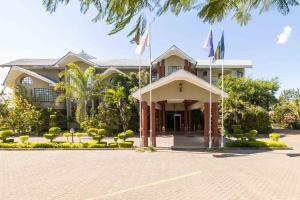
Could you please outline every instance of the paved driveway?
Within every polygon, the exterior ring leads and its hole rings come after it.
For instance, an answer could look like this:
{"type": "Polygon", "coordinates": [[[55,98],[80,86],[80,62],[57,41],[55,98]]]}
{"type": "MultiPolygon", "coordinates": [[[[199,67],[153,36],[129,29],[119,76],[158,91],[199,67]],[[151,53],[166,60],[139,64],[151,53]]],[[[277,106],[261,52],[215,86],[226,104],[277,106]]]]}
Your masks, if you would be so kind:
{"type": "Polygon", "coordinates": [[[73,200],[82,199],[128,199],[132,200],[143,199],[168,199],[172,200],[179,199],[211,199],[240,199],[269,199],[296,200],[300,199],[300,134],[291,133],[282,139],[291,142],[296,146],[296,150],[286,150],[265,152],[251,151],[245,151],[221,153],[209,153],[175,152],[165,151],[154,153],[140,153],[129,150],[123,151],[59,151],[55,150],[45,151],[0,151],[0,199],[6,200],[15,199],[29,200],[54,199],[69,199],[73,200]]]}

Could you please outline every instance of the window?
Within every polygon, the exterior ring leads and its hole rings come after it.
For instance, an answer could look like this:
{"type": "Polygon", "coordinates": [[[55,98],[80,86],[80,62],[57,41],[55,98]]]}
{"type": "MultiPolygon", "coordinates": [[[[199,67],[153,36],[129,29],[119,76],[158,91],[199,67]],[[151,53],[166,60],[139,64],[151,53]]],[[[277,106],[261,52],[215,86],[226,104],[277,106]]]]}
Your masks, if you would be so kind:
{"type": "Polygon", "coordinates": [[[52,89],[46,88],[34,88],[34,95],[35,101],[46,102],[51,102],[55,101],[55,100],[58,95],[58,93],[52,89]]]}
{"type": "Polygon", "coordinates": [[[236,72],[237,76],[238,77],[243,77],[243,72],[236,71],[238,72],[236,72]]]}
{"type": "Polygon", "coordinates": [[[23,86],[28,85],[32,85],[33,83],[33,81],[31,77],[25,77],[21,79],[21,85],[25,85],[23,86]]]}
{"type": "Polygon", "coordinates": [[[178,70],[182,69],[182,67],[180,66],[169,66],[168,69],[168,74],[170,74],[177,71],[178,70]]]}
{"type": "Polygon", "coordinates": [[[207,71],[204,71],[203,74],[204,77],[207,76],[208,72],[207,74],[207,71]]]}

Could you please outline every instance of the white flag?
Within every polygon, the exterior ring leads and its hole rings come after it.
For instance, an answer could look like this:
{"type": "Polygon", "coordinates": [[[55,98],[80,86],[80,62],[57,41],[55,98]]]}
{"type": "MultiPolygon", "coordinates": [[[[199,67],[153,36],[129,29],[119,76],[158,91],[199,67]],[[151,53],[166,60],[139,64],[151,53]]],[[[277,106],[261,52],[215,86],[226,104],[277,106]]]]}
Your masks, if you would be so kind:
{"type": "Polygon", "coordinates": [[[147,29],[143,35],[139,44],[136,48],[135,53],[139,55],[142,55],[144,51],[146,46],[150,46],[150,24],[149,24],[147,29]]]}

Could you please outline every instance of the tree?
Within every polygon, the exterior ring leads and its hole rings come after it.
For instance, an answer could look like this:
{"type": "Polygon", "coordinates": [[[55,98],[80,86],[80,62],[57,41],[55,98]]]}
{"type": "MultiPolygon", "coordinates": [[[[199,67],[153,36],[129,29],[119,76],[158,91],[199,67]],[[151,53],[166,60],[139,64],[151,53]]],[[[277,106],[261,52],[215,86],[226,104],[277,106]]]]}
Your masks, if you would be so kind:
{"type": "MultiPolygon", "coordinates": [[[[232,131],[232,125],[236,124],[240,124],[245,131],[249,131],[255,129],[260,133],[265,133],[270,125],[271,121],[268,113],[271,108],[277,101],[275,94],[279,88],[279,84],[277,79],[273,79],[269,81],[265,80],[257,80],[249,78],[243,77],[242,78],[231,76],[224,76],[224,87],[229,96],[224,101],[224,114],[225,128],[230,131],[232,131]]],[[[220,79],[216,85],[220,88],[221,86],[221,80],[220,79]]]]}
{"type": "MultiPolygon", "coordinates": [[[[41,112],[25,98],[18,96],[16,92],[15,92],[12,97],[12,103],[7,116],[4,121],[16,132],[20,134],[24,134],[34,132],[39,132],[41,129],[41,112]]],[[[14,90],[17,91],[17,89],[14,90]]]]}
{"type": "MultiPolygon", "coordinates": [[[[81,6],[80,11],[85,14],[89,9],[91,7],[95,7],[98,13],[93,20],[95,22],[102,20],[113,27],[109,34],[114,34],[122,30],[127,26],[130,25],[133,20],[135,20],[134,26],[131,29],[127,36],[131,37],[131,41],[139,42],[140,35],[144,32],[147,22],[146,15],[149,13],[154,13],[157,17],[165,14],[169,11],[177,16],[182,12],[196,11],[197,16],[205,22],[214,23],[222,20],[230,14],[233,14],[233,18],[241,25],[245,25],[251,18],[251,14],[258,9],[260,14],[271,9],[275,8],[284,15],[289,13],[291,7],[299,5],[298,0],[248,0],[250,1],[242,0],[209,0],[205,1],[189,0],[167,0],[163,1],[153,0],[116,0],[112,1],[106,0],[79,0],[81,6]]],[[[59,3],[67,5],[71,0],[42,0],[46,10],[52,13],[57,9],[59,3]]]]}
{"type": "Polygon", "coordinates": [[[79,123],[83,122],[87,115],[87,105],[90,100],[93,100],[94,97],[97,96],[96,91],[98,92],[101,85],[101,74],[95,74],[95,69],[90,66],[84,72],[77,64],[71,63],[67,65],[67,70],[63,71],[58,75],[61,77],[65,77],[66,81],[62,81],[57,84],[55,88],[56,90],[63,91],[56,99],[56,103],[59,103],[64,100],[68,100],[75,101],[76,105],[76,121],[79,123]]]}
{"type": "Polygon", "coordinates": [[[280,97],[279,95],[279,100],[277,104],[273,106],[273,111],[272,118],[274,123],[285,127],[290,128],[298,124],[300,119],[300,90],[298,89],[287,89],[282,91],[280,97]]]}

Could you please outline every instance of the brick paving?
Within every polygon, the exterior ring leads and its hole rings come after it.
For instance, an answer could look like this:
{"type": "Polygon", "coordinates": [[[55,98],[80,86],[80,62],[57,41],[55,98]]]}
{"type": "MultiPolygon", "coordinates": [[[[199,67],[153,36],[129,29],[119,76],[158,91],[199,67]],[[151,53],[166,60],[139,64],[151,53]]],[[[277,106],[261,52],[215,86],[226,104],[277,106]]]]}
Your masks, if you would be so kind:
{"type": "Polygon", "coordinates": [[[211,200],[218,199],[238,200],[242,199],[253,200],[259,199],[286,200],[300,200],[300,133],[290,132],[282,140],[293,145],[294,150],[261,151],[245,151],[217,153],[207,152],[178,152],[164,151],[153,153],[142,153],[131,151],[59,151],[55,150],[49,151],[0,151],[0,200],[27,200],[68,199],[72,200],[91,199],[127,199],[131,200],[146,199],[165,199],[169,200],[182,199],[207,199],[211,200]]]}

